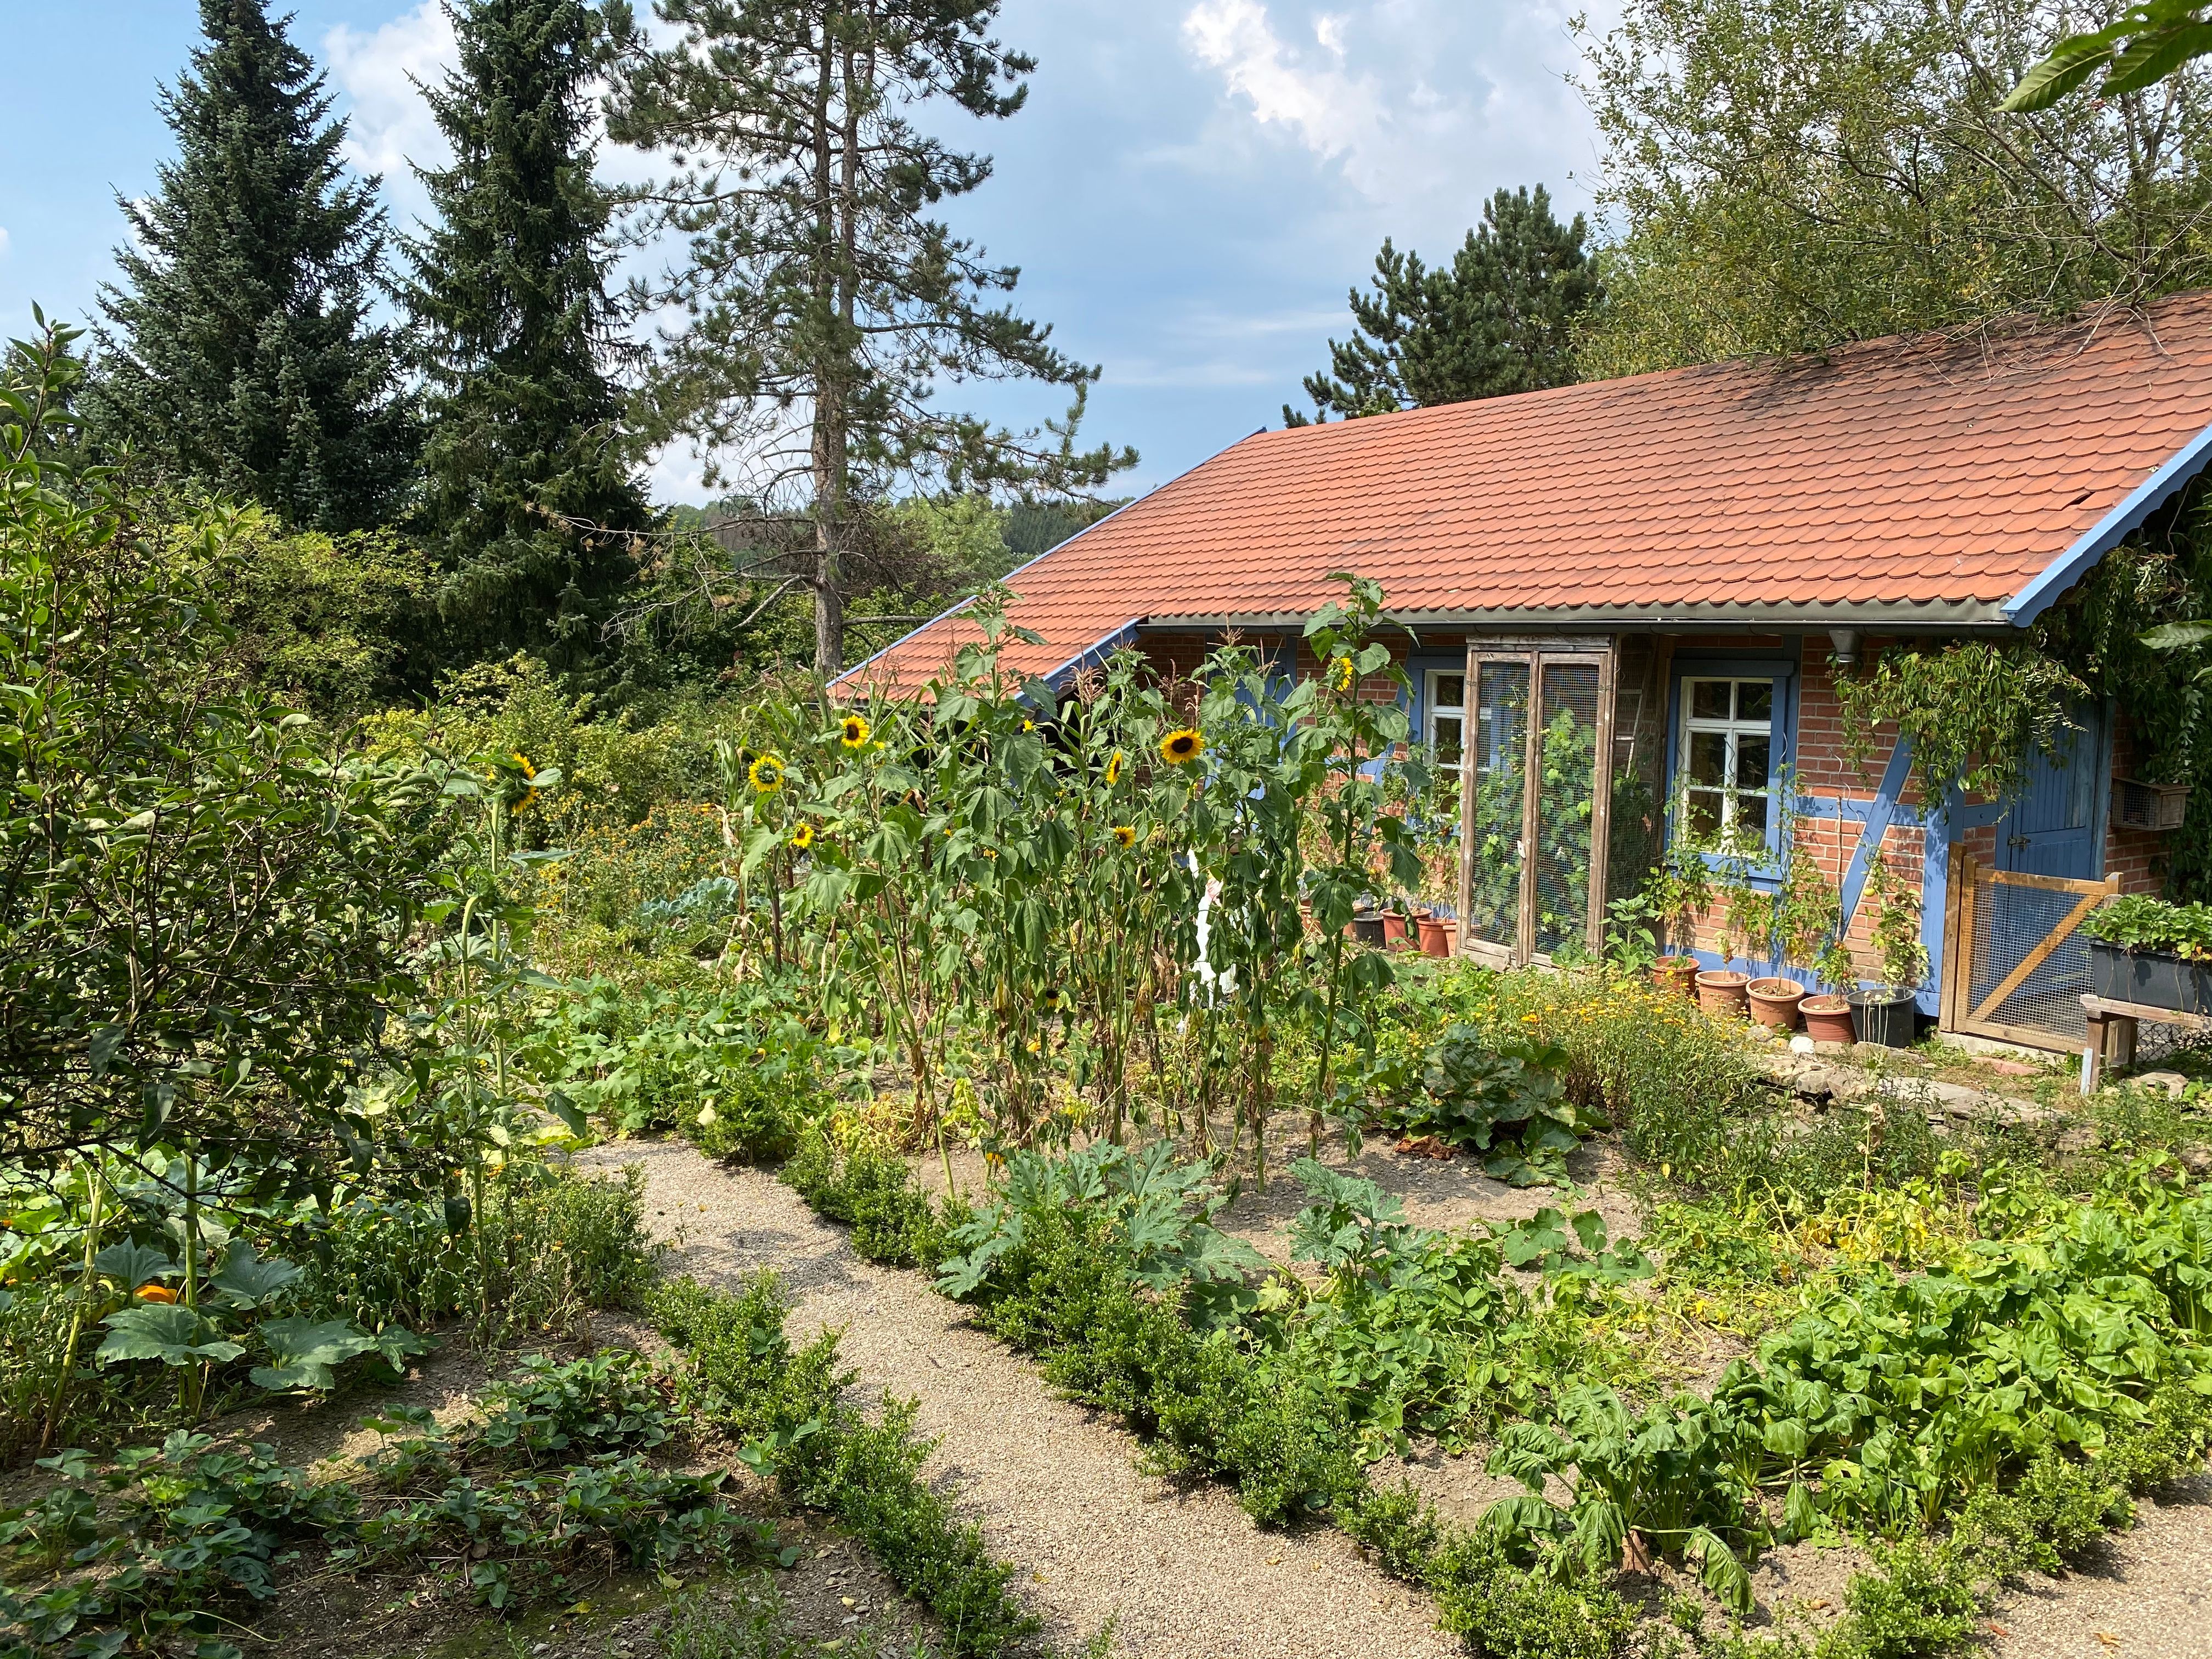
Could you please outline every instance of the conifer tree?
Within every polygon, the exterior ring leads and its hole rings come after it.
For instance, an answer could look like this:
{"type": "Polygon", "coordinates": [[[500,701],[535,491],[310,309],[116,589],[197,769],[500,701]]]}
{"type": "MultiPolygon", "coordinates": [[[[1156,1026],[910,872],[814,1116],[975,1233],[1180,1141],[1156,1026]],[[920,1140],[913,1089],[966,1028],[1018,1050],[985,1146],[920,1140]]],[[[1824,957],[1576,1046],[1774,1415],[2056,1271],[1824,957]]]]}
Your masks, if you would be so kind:
{"type": "Polygon", "coordinates": [[[144,202],[122,201],[137,245],[117,250],[123,283],[102,288],[104,358],[88,411],[105,439],[127,441],[171,474],[258,500],[298,526],[342,531],[386,522],[410,476],[414,430],[396,335],[368,317],[379,277],[385,234],[375,179],[347,180],[339,155],[346,124],[331,119],[323,79],[259,0],[200,0],[204,43],[160,106],[179,143],[178,159],[160,167],[158,192],[144,202]]]}
{"type": "MultiPolygon", "coordinates": [[[[1354,416],[1550,387],[1576,380],[1572,332],[1575,318],[1599,296],[1582,215],[1564,227],[1553,217],[1547,189],[1498,190],[1449,267],[1427,268],[1417,253],[1400,254],[1387,238],[1376,258],[1372,295],[1353,289],[1348,297],[1357,327],[1349,342],[1329,341],[1331,368],[1303,382],[1320,418],[1354,416]]],[[[1307,425],[1310,418],[1285,405],[1285,425],[1307,425]]]]}
{"type": "Polygon", "coordinates": [[[611,3],[627,46],[608,124],[616,141],[665,154],[674,171],[647,193],[663,227],[688,237],[689,260],[654,296],[691,319],[657,378],[663,430],[741,457],[743,493],[760,507],[731,538],[750,541],[743,569],[813,593],[817,670],[834,674],[843,665],[846,593],[878,537],[879,510],[898,479],[954,489],[1089,489],[1136,460],[1133,451],[1073,447],[1084,392],[1097,373],[1053,348],[1048,331],[1000,301],[1018,279],[929,214],[987,181],[990,159],[956,149],[938,136],[958,113],[994,121],[1021,108],[1032,61],[991,36],[1000,0],[653,0],[659,39],[611,3]],[[1022,377],[1073,388],[1069,421],[1012,433],[935,404],[941,381],[1022,377]]]}
{"type": "Polygon", "coordinates": [[[437,225],[409,247],[412,274],[404,293],[422,337],[431,422],[420,518],[447,574],[443,600],[450,642],[478,657],[530,649],[575,667],[596,652],[602,624],[633,572],[621,532],[644,528],[648,510],[633,475],[612,368],[619,352],[618,318],[606,290],[611,193],[594,181],[589,89],[605,39],[601,17],[587,0],[464,0],[449,5],[460,62],[426,97],[454,155],[450,167],[418,170],[439,216],[437,225]]]}

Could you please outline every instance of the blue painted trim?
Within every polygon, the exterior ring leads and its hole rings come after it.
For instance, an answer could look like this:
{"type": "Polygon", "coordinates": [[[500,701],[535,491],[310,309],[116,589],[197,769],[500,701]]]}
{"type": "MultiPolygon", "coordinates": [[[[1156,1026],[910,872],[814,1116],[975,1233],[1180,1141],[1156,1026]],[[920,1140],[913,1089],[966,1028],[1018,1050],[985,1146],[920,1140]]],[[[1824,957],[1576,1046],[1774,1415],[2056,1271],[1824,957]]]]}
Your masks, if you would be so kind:
{"type": "Polygon", "coordinates": [[[1062,676],[1070,676],[1111,654],[1115,651],[1134,642],[1141,618],[1132,618],[1118,629],[1039,677],[1059,690],[1062,676]]]}
{"type": "Polygon", "coordinates": [[[1841,902],[1844,930],[1848,931],[1856,914],[1868,880],[1871,855],[1880,846],[1899,809],[1898,799],[1909,770],[1911,754],[1910,741],[1901,737],[1895,744],[1883,774],[1842,887],[1841,902]]]}
{"type": "Polygon", "coordinates": [[[2212,427],[2208,427],[2173,455],[2045,569],[2002,606],[2004,614],[2015,626],[2025,627],[2035,621],[2104,556],[2212,462],[2212,427]]]}
{"type": "MultiPolygon", "coordinates": [[[[1786,772],[1794,771],[1801,675],[1800,663],[1783,656],[1747,656],[1690,652],[1678,653],[1673,660],[1668,687],[1662,799],[1665,802],[1662,845],[1672,843],[1675,830],[1676,783],[1681,749],[1682,684],[1685,678],[1727,678],[1772,679],[1776,688],[1768,787],[1778,802],[1780,780],[1786,772]]],[[[1752,872],[1753,884],[1765,891],[1779,888],[1783,858],[1779,844],[1782,813],[1771,812],[1767,835],[1768,860],[1752,872]]],[[[1709,854],[1708,863],[1718,862],[1709,854]]]]}

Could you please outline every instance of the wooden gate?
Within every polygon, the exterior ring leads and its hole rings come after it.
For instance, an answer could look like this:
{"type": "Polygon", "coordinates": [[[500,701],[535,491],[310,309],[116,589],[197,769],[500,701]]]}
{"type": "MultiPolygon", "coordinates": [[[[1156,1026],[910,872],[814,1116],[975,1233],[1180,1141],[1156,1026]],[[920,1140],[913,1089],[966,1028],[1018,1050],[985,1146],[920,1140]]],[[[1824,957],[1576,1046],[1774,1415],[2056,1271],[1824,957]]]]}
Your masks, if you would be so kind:
{"type": "Polygon", "coordinates": [[[2086,1018],[2079,998],[2090,988],[2087,942],[2075,931],[2100,904],[2120,891],[2118,876],[2094,881],[1998,870],[1975,858],[1962,844],[1951,848],[1944,939],[1945,954],[1940,998],[1942,1029],[2060,1052],[2078,1052],[2086,1039],[2086,1018]]]}

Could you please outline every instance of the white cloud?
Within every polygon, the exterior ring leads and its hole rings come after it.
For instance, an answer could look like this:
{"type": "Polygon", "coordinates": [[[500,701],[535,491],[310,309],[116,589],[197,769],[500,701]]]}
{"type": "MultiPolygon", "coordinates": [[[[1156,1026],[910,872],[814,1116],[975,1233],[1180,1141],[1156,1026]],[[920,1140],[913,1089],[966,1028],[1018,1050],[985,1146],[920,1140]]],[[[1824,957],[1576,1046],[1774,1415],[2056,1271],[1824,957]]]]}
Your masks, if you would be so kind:
{"type": "Polygon", "coordinates": [[[459,58],[450,21],[438,0],[422,0],[414,9],[368,33],[340,24],[324,36],[324,52],[332,79],[347,103],[350,129],[345,151],[348,161],[362,173],[383,174],[387,190],[408,217],[419,215],[426,203],[410,165],[440,166],[451,155],[416,82],[434,84],[459,58]]]}
{"type": "MultiPolygon", "coordinates": [[[[1315,69],[1302,64],[1276,34],[1264,7],[1255,0],[1201,0],[1184,16],[1183,36],[1201,62],[1218,70],[1230,94],[1248,102],[1260,124],[1289,127],[1309,149],[1328,160],[1358,151],[1382,123],[1383,114],[1374,82],[1334,68],[1315,69]]],[[[1320,44],[1340,58],[1341,18],[1327,18],[1316,24],[1320,44]]]]}

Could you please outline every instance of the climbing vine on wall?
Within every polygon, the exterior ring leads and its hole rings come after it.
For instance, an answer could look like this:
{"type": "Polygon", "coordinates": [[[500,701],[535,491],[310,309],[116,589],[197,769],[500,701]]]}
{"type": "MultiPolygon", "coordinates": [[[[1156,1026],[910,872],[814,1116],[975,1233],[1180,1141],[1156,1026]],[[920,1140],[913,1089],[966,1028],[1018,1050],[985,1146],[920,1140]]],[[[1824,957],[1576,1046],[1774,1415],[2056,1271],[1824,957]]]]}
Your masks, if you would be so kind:
{"type": "Polygon", "coordinates": [[[1996,798],[2017,793],[2025,761],[2037,749],[2057,752],[2070,730],[2065,712],[2068,702],[2088,695],[2089,688],[2068,668],[2030,645],[1972,641],[1932,649],[1891,647],[1863,676],[1837,678],[1846,752],[1863,769],[1870,757],[1875,728],[1893,723],[1911,744],[1913,769],[1924,802],[1940,805],[1954,788],[1996,798]]]}

